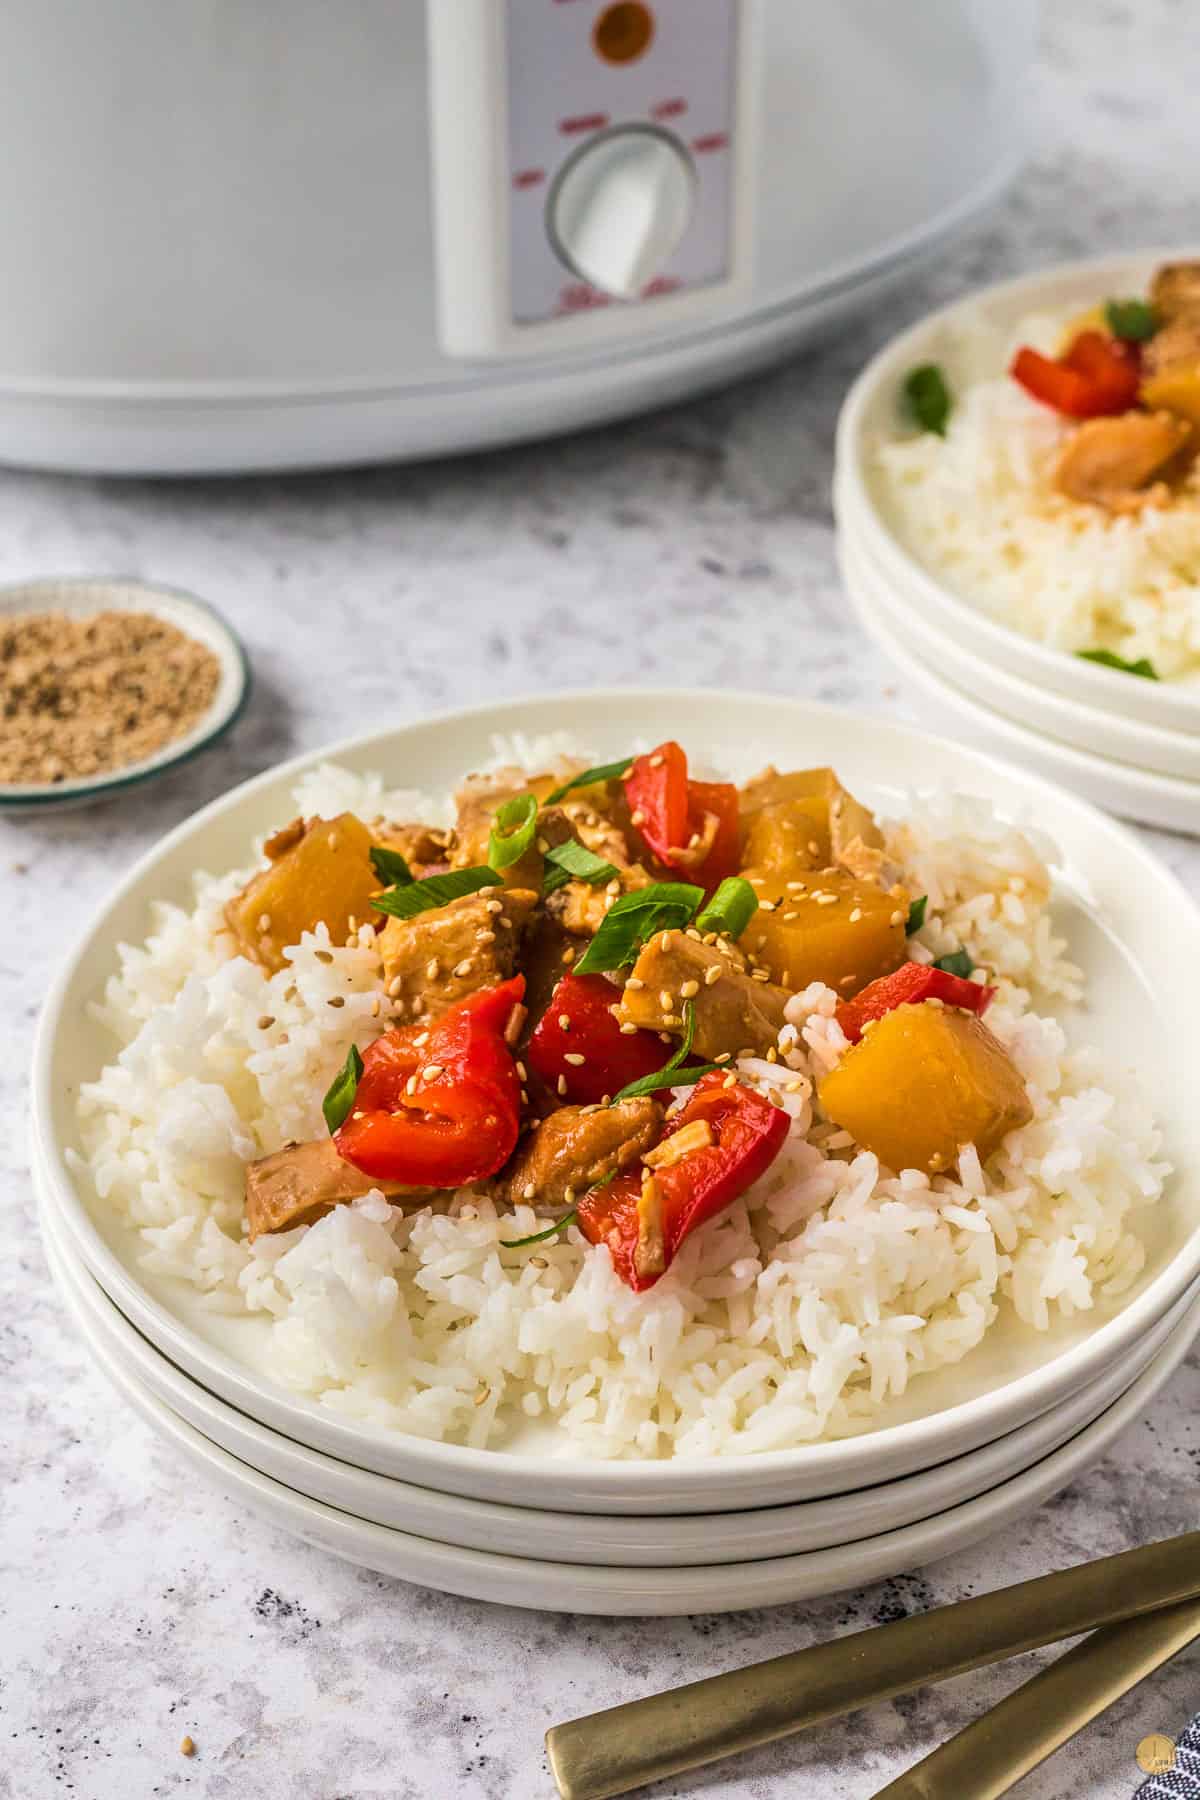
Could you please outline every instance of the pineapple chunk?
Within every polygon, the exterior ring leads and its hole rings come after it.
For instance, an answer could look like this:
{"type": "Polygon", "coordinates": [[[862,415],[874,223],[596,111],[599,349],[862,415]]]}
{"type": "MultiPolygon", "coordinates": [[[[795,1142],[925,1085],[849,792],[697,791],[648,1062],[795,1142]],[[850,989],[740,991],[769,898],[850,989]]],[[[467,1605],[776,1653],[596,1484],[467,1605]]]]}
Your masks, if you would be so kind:
{"type": "Polygon", "coordinates": [[[801,990],[814,980],[824,982],[845,999],[879,976],[892,972],[906,960],[908,894],[897,886],[887,892],[876,882],[833,867],[795,878],[782,869],[745,869],[761,904],[739,940],[739,946],[757,965],[767,967],[773,981],[790,990],[801,990]]]}
{"type": "Polygon", "coordinates": [[[1027,1123],[1033,1115],[1025,1086],[1008,1052],[974,1014],[927,1002],[901,1005],[870,1025],[859,1043],[848,1051],[820,1085],[820,1100],[828,1116],[892,1170],[918,1169],[930,1176],[952,1168],[964,1146],[973,1144],[985,1162],[1011,1130],[1027,1123]]]}
{"type": "Polygon", "coordinates": [[[270,863],[226,906],[226,919],[242,953],[272,974],[285,966],[284,948],[297,944],[302,933],[324,922],[334,943],[342,944],[349,934],[352,918],[358,925],[371,919],[371,898],[382,886],[370,862],[371,832],[354,814],[344,813],[331,820],[296,821],[268,840],[264,848],[270,863]]]}

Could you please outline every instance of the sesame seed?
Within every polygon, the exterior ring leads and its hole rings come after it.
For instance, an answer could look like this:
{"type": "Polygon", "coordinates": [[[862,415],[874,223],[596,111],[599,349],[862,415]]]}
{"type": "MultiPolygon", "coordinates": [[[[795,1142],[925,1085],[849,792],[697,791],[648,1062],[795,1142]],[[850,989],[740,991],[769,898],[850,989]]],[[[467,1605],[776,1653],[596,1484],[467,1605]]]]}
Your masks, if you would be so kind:
{"type": "Polygon", "coordinates": [[[815,896],[817,904],[822,905],[836,904],[838,899],[838,895],[834,893],[827,893],[823,892],[815,896]]]}
{"type": "Polygon", "coordinates": [[[729,1089],[737,1085],[737,1076],[736,1072],[731,1071],[725,1078],[722,1084],[723,1088],[729,1089]]]}
{"type": "Polygon", "coordinates": [[[945,1002],[940,998],[932,995],[925,1003],[929,1006],[938,1009],[944,1009],[945,1002]]]}
{"type": "Polygon", "coordinates": [[[563,1197],[565,1203],[568,1207],[574,1204],[576,1199],[576,1191],[573,1186],[569,1185],[565,1188],[563,1197]]]}
{"type": "Polygon", "coordinates": [[[719,935],[715,930],[705,934],[702,941],[707,945],[712,946],[717,944],[719,935]]]}
{"type": "Polygon", "coordinates": [[[568,1052],[564,1054],[564,1061],[575,1067],[583,1066],[586,1060],[585,1056],[581,1053],[577,1052],[568,1052]]]}
{"type": "Polygon", "coordinates": [[[802,1079],[795,1079],[785,1084],[785,1092],[792,1093],[798,1093],[804,1091],[806,1084],[802,1079]]]}
{"type": "Polygon", "coordinates": [[[796,919],[799,915],[797,910],[793,909],[786,911],[783,915],[784,922],[788,922],[796,919]]]}
{"type": "Polygon", "coordinates": [[[183,1756],[190,1757],[195,1754],[196,1746],[194,1741],[190,1735],[185,1735],[182,1739],[180,1745],[180,1751],[183,1756]]]}
{"type": "Polygon", "coordinates": [[[529,1103],[529,1094],[526,1088],[522,1086],[520,1090],[520,1097],[523,1104],[528,1105],[529,1103]]]}
{"type": "Polygon", "coordinates": [[[485,902],[485,911],[489,914],[494,916],[503,912],[503,904],[500,900],[490,899],[485,902]]]}
{"type": "Polygon", "coordinates": [[[809,839],[808,846],[809,853],[815,856],[820,855],[820,845],[818,841],[809,839]]]}
{"type": "Polygon", "coordinates": [[[513,921],[505,915],[501,914],[497,920],[498,928],[512,931],[513,927],[513,921]]]}
{"type": "Polygon", "coordinates": [[[637,991],[643,990],[645,986],[645,981],[632,975],[625,980],[625,988],[637,991]]]}
{"type": "Polygon", "coordinates": [[[694,926],[689,926],[686,930],[685,935],[692,940],[699,942],[704,942],[701,934],[694,926]]]}
{"type": "Polygon", "coordinates": [[[863,916],[862,908],[856,907],[850,912],[849,919],[851,923],[859,922],[863,916]]]}
{"type": "Polygon", "coordinates": [[[770,981],[770,973],[767,969],[757,968],[751,971],[751,979],[757,982],[764,983],[770,981]]]}
{"type": "Polygon", "coordinates": [[[382,1003],[380,995],[373,996],[370,1012],[372,1017],[378,1018],[382,1009],[382,1003]]]}
{"type": "Polygon", "coordinates": [[[693,979],[684,982],[681,986],[680,991],[680,997],[686,999],[695,997],[699,991],[699,982],[693,979]]]}
{"type": "Polygon", "coordinates": [[[568,966],[575,960],[576,952],[573,946],[569,945],[563,950],[561,960],[562,964],[568,966]]]}
{"type": "Polygon", "coordinates": [[[444,1073],[443,1066],[435,1063],[431,1063],[425,1067],[422,1073],[424,1081],[435,1081],[444,1073]]]}
{"type": "Polygon", "coordinates": [[[329,998],[327,1004],[329,1007],[337,1009],[344,1007],[345,1001],[343,996],[338,995],[329,998]]]}
{"type": "Polygon", "coordinates": [[[259,917],[257,927],[260,933],[265,933],[269,931],[271,927],[271,915],[267,912],[263,912],[259,917]]]}
{"type": "Polygon", "coordinates": [[[671,1011],[674,1003],[672,994],[668,989],[664,988],[659,991],[658,997],[659,1003],[662,1009],[667,1012],[671,1011]]]}
{"type": "Polygon", "coordinates": [[[615,897],[619,895],[621,891],[621,884],[619,878],[613,878],[607,885],[605,890],[606,894],[615,897]]]}
{"type": "Polygon", "coordinates": [[[548,840],[543,836],[538,836],[535,840],[535,846],[538,852],[544,856],[548,851],[550,847],[548,840]]]}
{"type": "Polygon", "coordinates": [[[680,1027],[685,1023],[682,1014],[669,1013],[664,1016],[662,1022],[664,1026],[673,1027],[680,1027]]]}
{"type": "Polygon", "coordinates": [[[641,809],[637,809],[631,812],[630,818],[633,825],[640,828],[645,822],[645,814],[641,809]]]}
{"type": "Polygon", "coordinates": [[[269,1014],[262,1014],[257,1021],[257,1029],[262,1030],[266,1030],[273,1026],[275,1022],[274,1016],[269,1014]]]}
{"type": "Polygon", "coordinates": [[[520,1081],[525,1082],[528,1078],[528,1073],[526,1064],[521,1060],[517,1060],[515,1064],[516,1072],[520,1081]]]}
{"type": "Polygon", "coordinates": [[[773,1045],[768,1047],[766,1054],[766,1060],[770,1063],[775,1064],[778,1060],[778,1052],[776,1046],[773,1045]]]}
{"type": "Polygon", "coordinates": [[[622,1034],[627,1035],[633,1035],[637,1034],[639,1028],[636,1024],[626,1022],[620,1024],[619,1029],[622,1034]]]}
{"type": "Polygon", "coordinates": [[[708,968],[704,978],[706,987],[710,987],[720,980],[723,972],[719,964],[715,964],[708,968]]]}
{"type": "Polygon", "coordinates": [[[661,766],[665,760],[663,754],[655,752],[649,759],[649,767],[656,768],[661,766]]]}
{"type": "Polygon", "coordinates": [[[358,926],[358,922],[355,915],[351,914],[348,917],[348,930],[352,938],[357,932],[358,926]]]}
{"type": "Polygon", "coordinates": [[[474,966],[473,960],[469,957],[463,959],[453,967],[453,975],[458,978],[464,977],[470,974],[474,966]]]}
{"type": "Polygon", "coordinates": [[[415,1094],[417,1086],[417,1077],[415,1073],[411,1075],[406,1083],[406,1092],[410,1095],[415,1094]]]}
{"type": "Polygon", "coordinates": [[[480,928],[475,935],[476,942],[483,944],[492,943],[496,941],[496,935],[493,930],[486,928],[480,928]]]}
{"type": "Polygon", "coordinates": [[[525,1186],[522,1191],[522,1197],[526,1200],[532,1200],[536,1195],[537,1190],[535,1182],[531,1180],[525,1186]]]}
{"type": "Polygon", "coordinates": [[[440,973],[440,965],[437,958],[432,958],[427,964],[425,970],[426,978],[431,981],[436,979],[440,973]]]}
{"type": "Polygon", "coordinates": [[[563,1032],[569,1031],[571,1023],[569,1015],[565,1013],[558,1015],[558,1025],[563,1032]]]}
{"type": "Polygon", "coordinates": [[[315,958],[323,964],[329,964],[333,962],[333,957],[330,951],[322,949],[316,949],[314,953],[315,958]]]}
{"type": "Polygon", "coordinates": [[[428,1030],[424,1030],[413,1038],[414,1047],[423,1047],[426,1042],[428,1042],[430,1034],[428,1030]]]}
{"type": "Polygon", "coordinates": [[[540,1269],[546,1269],[549,1265],[545,1257],[536,1256],[529,1259],[529,1266],[540,1269]]]}
{"type": "Polygon", "coordinates": [[[672,936],[671,931],[667,930],[661,933],[659,940],[659,947],[661,952],[665,954],[671,949],[672,936]]]}
{"type": "Polygon", "coordinates": [[[897,910],[890,915],[890,924],[893,926],[899,925],[904,921],[905,915],[902,910],[897,910]]]}
{"type": "Polygon", "coordinates": [[[804,892],[807,887],[807,883],[796,879],[788,881],[786,885],[789,890],[795,892],[804,892]]]}
{"type": "Polygon", "coordinates": [[[847,988],[853,987],[857,981],[855,975],[850,974],[839,979],[838,985],[847,988]]]}
{"type": "Polygon", "coordinates": [[[778,902],[764,899],[759,901],[759,909],[765,912],[770,912],[774,911],[779,903],[778,902]]]}
{"type": "Polygon", "coordinates": [[[558,1093],[560,1097],[565,1097],[567,1093],[567,1085],[565,1076],[560,1073],[556,1083],[558,1093]]]}
{"type": "Polygon", "coordinates": [[[475,1395],[473,1401],[474,1406],[478,1407],[485,1403],[489,1397],[491,1390],[485,1383],[475,1395]]]}
{"type": "Polygon", "coordinates": [[[663,1031],[660,1030],[658,1034],[661,1042],[667,1045],[671,1044],[672,1040],[669,1032],[663,1031]]]}
{"type": "Polygon", "coordinates": [[[714,1057],[714,1062],[720,1065],[727,1063],[731,1060],[732,1052],[723,1052],[714,1057]]]}

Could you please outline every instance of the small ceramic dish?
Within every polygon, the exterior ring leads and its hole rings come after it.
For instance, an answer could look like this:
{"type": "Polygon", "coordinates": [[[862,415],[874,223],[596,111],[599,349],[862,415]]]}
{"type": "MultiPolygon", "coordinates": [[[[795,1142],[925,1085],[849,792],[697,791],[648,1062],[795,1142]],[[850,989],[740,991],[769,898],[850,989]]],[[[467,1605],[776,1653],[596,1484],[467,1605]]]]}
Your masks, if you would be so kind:
{"type": "MultiPolygon", "coordinates": [[[[961,1550],[1035,1509],[1100,1458],[1123,1431],[1140,1417],[1189,1352],[1200,1319],[1190,1311],[1145,1370],[1110,1408],[1050,1456],[985,1494],[912,1525],[835,1547],[753,1561],[686,1567],[606,1566],[510,1555],[458,1546],[380,1525],[304,1495],[233,1456],[172,1411],[96,1339],[67,1284],[63,1295],[98,1365],[156,1436],[199,1476],[267,1523],[331,1554],[389,1576],[461,1596],[525,1608],[607,1616],[671,1616],[779,1605],[864,1586],[961,1550]]],[[[57,1252],[48,1246],[52,1269],[58,1279],[57,1252]]]]}
{"type": "Polygon", "coordinates": [[[248,660],[239,639],[216,611],[205,602],[180,591],[128,577],[68,577],[31,580],[0,589],[0,620],[21,613],[54,611],[82,617],[105,611],[147,613],[172,625],[210,651],[219,664],[218,687],[209,708],[190,730],[165,744],[152,755],[96,775],[55,783],[0,783],[0,811],[32,812],[76,808],[109,798],[181,764],[215,743],[236,722],[248,699],[251,680],[248,660]]]}
{"type": "Polygon", "coordinates": [[[33,1161],[77,1254],[126,1318],[174,1364],[223,1400],[285,1437],[362,1468],[441,1491],[554,1511],[639,1514],[727,1512],[836,1495],[921,1471],[997,1439],[1064,1402],[1117,1364],[1200,1276],[1200,1130],[1190,1076],[1200,1028],[1191,991],[1178,972],[1200,956],[1200,918],[1177,880],[1134,836],[1062,790],[945,739],[800,700],[725,692],[621,690],[535,696],[393,727],[296,760],[236,789],[179,826],[134,867],[99,910],[47,996],[38,1035],[32,1089],[33,1161]],[[649,723],[720,766],[723,746],[800,767],[829,762],[867,803],[895,814],[910,793],[935,786],[988,799],[1004,818],[1037,822],[1059,845],[1055,921],[1089,980],[1088,1010],[1065,1021],[1068,1032],[1095,1045],[1118,1069],[1138,1067],[1152,1093],[1175,1174],[1162,1201],[1138,1217],[1147,1263],[1135,1283],[1116,1300],[1059,1322],[1045,1335],[999,1324],[963,1361],[920,1377],[869,1434],[748,1456],[612,1462],[584,1459],[551,1431],[498,1449],[476,1449],[413,1437],[349,1419],[279,1384],[267,1318],[218,1315],[193,1288],[145,1273],[136,1236],[100,1202],[68,1153],[81,1148],[74,1096],[112,1055],[112,1042],[88,1006],[115,966],[117,944],[143,938],[155,900],[189,904],[196,870],[237,867],[254,839],[291,812],[295,781],[326,758],[442,792],[492,753],[496,734],[571,731],[598,760],[619,756],[649,723]]]}
{"type": "Polygon", "coordinates": [[[754,1560],[834,1547],[913,1524],[984,1493],[1042,1460],[1092,1423],[1137,1379],[1200,1299],[1198,1283],[1157,1323],[1122,1361],[1095,1382],[1030,1424],[963,1457],[910,1477],[821,1500],[727,1513],[604,1516],[516,1507],[441,1493],[360,1469],[298,1444],[243,1415],[176,1368],[124,1318],[83,1266],[55,1219],[52,1199],[39,1194],[41,1221],[65,1295],[88,1323],[89,1343],[104,1350],[140,1384],[210,1440],[253,1468],[312,1499],[340,1508],[368,1521],[462,1547],[586,1564],[681,1567],[754,1560]]]}
{"type": "Polygon", "coordinates": [[[835,500],[840,538],[851,547],[863,550],[911,608],[993,666],[1105,712],[1193,734],[1200,733],[1200,680],[1158,682],[1131,677],[1047,645],[996,620],[921,561],[902,540],[891,521],[871,467],[874,446],[901,433],[899,398],[905,376],[916,366],[931,362],[953,365],[962,327],[969,321],[981,321],[1006,337],[1030,314],[1078,314],[1106,296],[1144,293],[1156,266],[1197,253],[1178,248],[1062,265],[984,289],[929,315],[884,347],[862,371],[843,404],[837,426],[835,500]]]}

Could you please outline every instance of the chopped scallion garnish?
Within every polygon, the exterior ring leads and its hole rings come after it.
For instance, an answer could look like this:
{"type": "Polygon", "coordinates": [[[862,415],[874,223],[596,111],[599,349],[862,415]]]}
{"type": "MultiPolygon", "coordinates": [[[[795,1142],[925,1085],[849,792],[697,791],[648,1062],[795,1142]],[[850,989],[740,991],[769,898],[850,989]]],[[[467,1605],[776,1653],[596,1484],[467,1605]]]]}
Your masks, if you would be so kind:
{"type": "Polygon", "coordinates": [[[394,917],[407,919],[425,910],[438,908],[466,895],[488,887],[501,886],[501,877],[493,867],[477,867],[454,870],[384,890],[372,897],[372,907],[394,917]]]}
{"type": "Polygon", "coordinates": [[[560,1233],[576,1219],[578,1208],[573,1208],[558,1220],[545,1229],[517,1240],[500,1240],[501,1247],[513,1249],[535,1245],[546,1241],[560,1233]]]}
{"type": "Polygon", "coordinates": [[[681,1081],[677,1072],[690,1054],[695,1033],[695,1005],[689,998],[683,1005],[684,1035],[679,1046],[662,1068],[626,1085],[609,1101],[612,1105],[666,1088],[681,1085],[681,1081]]]}
{"type": "Polygon", "coordinates": [[[630,756],[607,764],[594,766],[579,773],[557,788],[546,797],[545,805],[556,805],[572,791],[604,781],[619,778],[626,774],[632,765],[634,758],[630,756]]]}
{"type": "Polygon", "coordinates": [[[1105,305],[1105,318],[1111,332],[1116,338],[1133,342],[1143,342],[1153,337],[1160,327],[1161,321],[1153,305],[1140,298],[1125,299],[1109,299],[1105,305]]]}
{"type": "Polygon", "coordinates": [[[704,889],[691,883],[654,883],[619,897],[609,910],[575,969],[576,974],[606,972],[635,961],[640,947],[659,931],[682,928],[689,924],[704,897],[704,889]]]}
{"type": "Polygon", "coordinates": [[[351,1111],[358,1085],[362,1077],[364,1066],[362,1057],[356,1046],[352,1045],[343,1064],[339,1070],[322,1101],[322,1109],[328,1129],[331,1135],[339,1129],[351,1111]]]}
{"type": "Polygon", "coordinates": [[[935,968],[961,978],[970,978],[975,966],[971,957],[965,949],[959,950],[936,959],[931,966],[935,968]]]}
{"type": "Polygon", "coordinates": [[[949,388],[942,370],[938,365],[930,363],[913,368],[904,380],[903,391],[908,411],[917,424],[924,430],[944,436],[953,404],[949,388]]]}
{"type": "Polygon", "coordinates": [[[539,803],[532,793],[515,797],[501,804],[495,812],[488,847],[489,866],[503,871],[518,861],[534,843],[539,803]]]}
{"type": "Polygon", "coordinates": [[[1091,649],[1075,652],[1079,658],[1125,673],[1156,681],[1160,678],[1151,661],[1144,657],[1130,661],[1107,649],[1091,649]]]}
{"type": "Polygon", "coordinates": [[[696,928],[703,933],[713,931],[727,935],[735,939],[740,936],[758,908],[758,898],[751,883],[740,875],[724,879],[696,918],[696,928]]]}
{"type": "Polygon", "coordinates": [[[413,881],[413,874],[404,856],[398,852],[383,845],[371,845],[369,855],[373,870],[380,880],[388,885],[405,885],[413,881]]]}
{"type": "Polygon", "coordinates": [[[928,896],[921,896],[911,902],[907,916],[906,929],[906,935],[912,935],[919,931],[924,924],[928,900],[928,896]]]}
{"type": "Polygon", "coordinates": [[[544,886],[545,892],[552,892],[574,878],[594,886],[610,880],[618,874],[616,867],[591,851],[573,838],[547,850],[545,859],[544,886]]]}

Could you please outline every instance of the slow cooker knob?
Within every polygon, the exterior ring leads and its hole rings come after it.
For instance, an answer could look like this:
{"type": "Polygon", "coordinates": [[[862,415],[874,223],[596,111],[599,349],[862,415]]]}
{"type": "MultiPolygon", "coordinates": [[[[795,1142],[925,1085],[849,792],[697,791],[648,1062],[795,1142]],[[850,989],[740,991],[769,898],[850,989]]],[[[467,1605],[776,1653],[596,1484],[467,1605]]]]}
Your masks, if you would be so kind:
{"type": "Polygon", "coordinates": [[[561,170],[547,201],[547,228],[556,253],[574,274],[601,290],[621,299],[635,299],[676,250],[691,220],[695,191],[695,172],[686,148],[667,132],[647,126],[626,126],[602,132],[582,146],[561,170]]]}

